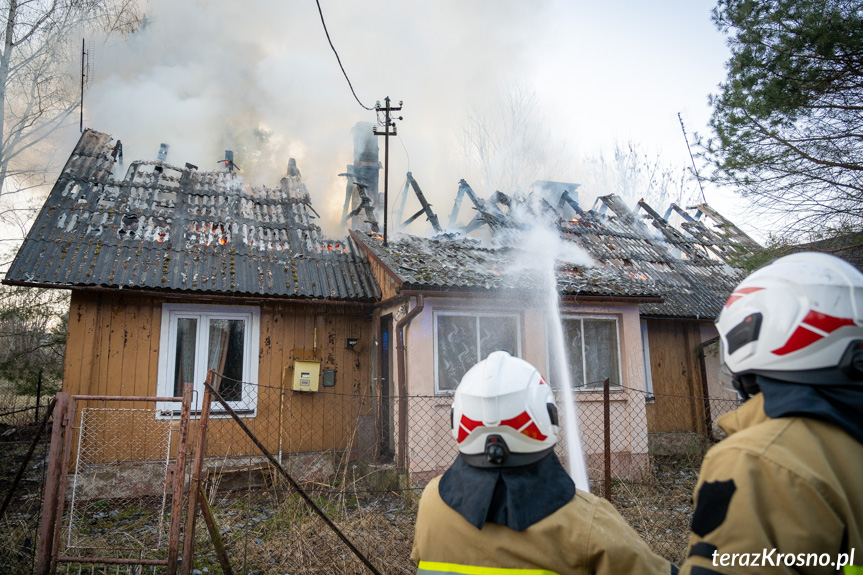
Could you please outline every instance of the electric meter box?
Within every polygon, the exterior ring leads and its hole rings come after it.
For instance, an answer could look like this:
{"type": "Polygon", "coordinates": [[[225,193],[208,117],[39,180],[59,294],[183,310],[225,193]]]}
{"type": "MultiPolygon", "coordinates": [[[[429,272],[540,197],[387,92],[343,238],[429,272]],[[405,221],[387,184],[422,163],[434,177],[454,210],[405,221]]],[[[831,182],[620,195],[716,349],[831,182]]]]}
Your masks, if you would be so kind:
{"type": "Polygon", "coordinates": [[[293,372],[293,384],[292,389],[295,391],[304,391],[317,392],[319,387],[320,373],[320,362],[316,362],[295,360],[293,372]]]}

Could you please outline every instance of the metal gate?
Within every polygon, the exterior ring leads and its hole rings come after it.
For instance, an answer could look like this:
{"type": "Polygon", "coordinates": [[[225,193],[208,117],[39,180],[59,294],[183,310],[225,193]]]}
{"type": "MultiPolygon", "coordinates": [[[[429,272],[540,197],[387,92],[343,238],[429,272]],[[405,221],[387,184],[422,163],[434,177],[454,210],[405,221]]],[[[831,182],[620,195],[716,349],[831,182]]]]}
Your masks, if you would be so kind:
{"type": "Polygon", "coordinates": [[[172,575],[177,572],[184,483],[193,388],[187,384],[182,397],[124,397],[57,394],[36,573],[42,575],[56,572],[61,565],[90,564],[125,566],[146,566],[172,575]],[[157,409],[156,402],[174,402],[176,409],[157,409]],[[139,408],[144,401],[153,407],[139,408]]]}

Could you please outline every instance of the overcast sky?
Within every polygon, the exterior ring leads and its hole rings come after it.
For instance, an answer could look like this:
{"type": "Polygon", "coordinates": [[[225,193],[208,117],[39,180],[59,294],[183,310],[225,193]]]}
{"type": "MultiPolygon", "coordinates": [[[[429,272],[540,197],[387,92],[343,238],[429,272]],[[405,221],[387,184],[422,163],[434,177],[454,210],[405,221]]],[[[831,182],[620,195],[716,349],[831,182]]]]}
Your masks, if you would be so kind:
{"type": "MultiPolygon", "coordinates": [[[[577,1],[438,0],[423,2],[320,0],[331,37],[360,100],[369,107],[386,96],[404,102],[398,140],[391,140],[390,192],[399,191],[409,167],[441,214],[449,214],[459,179],[469,176],[460,162],[457,143],[469,112],[489,107],[508,86],[519,85],[536,92],[537,111],[556,142],[574,159],[541,179],[583,182],[579,159],[610,150],[614,140],[632,140],[678,164],[690,163],[677,114],[682,113],[688,133],[705,132],[709,113],[707,97],[723,79],[728,49],[710,19],[713,0],[587,2],[577,1]]],[[[123,140],[126,160],[155,158],[160,142],[171,144],[170,162],[214,169],[225,148],[248,148],[257,127],[272,134],[262,161],[238,156],[237,163],[272,167],[245,171],[245,178],[276,186],[291,156],[296,158],[318,211],[325,215],[324,231],[333,232],[330,221],[340,215],[345,193],[344,179],[338,176],[352,159],[351,127],[358,121],[374,121],[374,116],[356,103],[325,38],[315,2],[151,0],[148,26],[121,45],[94,47],[92,79],[85,96],[85,125],[123,140]]],[[[728,192],[707,187],[707,201],[733,218],[736,214],[728,192]]]]}

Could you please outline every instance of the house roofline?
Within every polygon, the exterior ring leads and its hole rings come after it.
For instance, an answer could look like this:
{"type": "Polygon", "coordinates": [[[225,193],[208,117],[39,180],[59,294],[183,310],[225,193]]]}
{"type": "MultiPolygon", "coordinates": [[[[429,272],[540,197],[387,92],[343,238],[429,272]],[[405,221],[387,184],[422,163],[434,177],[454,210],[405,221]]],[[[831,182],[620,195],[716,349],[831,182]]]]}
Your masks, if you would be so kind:
{"type": "Polygon", "coordinates": [[[395,281],[397,290],[401,288],[404,284],[404,280],[387,264],[378,256],[371,247],[366,244],[354,230],[348,230],[349,235],[361,248],[368,256],[371,259],[376,263],[395,281]]]}
{"type": "MultiPolygon", "coordinates": [[[[501,296],[511,297],[529,293],[525,290],[514,290],[448,289],[419,289],[413,288],[398,291],[399,295],[389,299],[388,301],[394,301],[408,297],[421,295],[425,297],[462,297],[471,298],[478,297],[501,296]]],[[[661,296],[622,296],[600,295],[562,295],[561,300],[566,303],[574,304],[581,303],[606,303],[625,304],[662,303],[666,300],[661,296]]]]}
{"type": "Polygon", "coordinates": [[[192,299],[201,298],[237,301],[260,302],[276,302],[309,305],[328,305],[365,307],[372,308],[377,303],[373,300],[343,300],[319,298],[295,298],[277,295],[227,294],[220,292],[210,292],[197,290],[179,291],[166,291],[151,289],[126,288],[95,286],[63,285],[2,279],[0,283],[12,286],[52,289],[63,289],[71,291],[106,293],[130,293],[138,296],[163,297],[167,299],[192,299]]]}

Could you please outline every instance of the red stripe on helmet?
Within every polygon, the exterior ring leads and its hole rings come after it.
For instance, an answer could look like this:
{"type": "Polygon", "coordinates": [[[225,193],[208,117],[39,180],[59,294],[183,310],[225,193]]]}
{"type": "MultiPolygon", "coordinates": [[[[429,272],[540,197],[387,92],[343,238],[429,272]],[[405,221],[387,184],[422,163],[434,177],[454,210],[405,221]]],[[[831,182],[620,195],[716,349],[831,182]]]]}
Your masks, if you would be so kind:
{"type": "Polygon", "coordinates": [[[738,300],[744,296],[764,289],[765,288],[759,287],[747,287],[745,288],[741,288],[734,290],[726,302],[724,307],[728,307],[738,300]]]}
{"type": "Polygon", "coordinates": [[[469,435],[469,431],[464,428],[465,427],[459,426],[458,430],[458,434],[457,441],[459,443],[463,442],[468,436],[469,435]]]}
{"type": "Polygon", "coordinates": [[[521,431],[523,434],[534,439],[541,441],[545,440],[547,436],[543,435],[540,431],[537,425],[533,422],[531,422],[530,425],[521,431]]]}
{"type": "Polygon", "coordinates": [[[547,436],[541,433],[538,427],[527,412],[525,411],[514,418],[502,421],[501,425],[510,426],[525,435],[534,439],[541,441],[545,440],[547,436]]]}
{"type": "Polygon", "coordinates": [[[460,422],[460,425],[466,428],[468,432],[472,431],[476,428],[484,424],[480,421],[476,421],[469,418],[462,414],[460,422]]]}
{"type": "Polygon", "coordinates": [[[823,338],[823,336],[806,328],[801,325],[794,331],[789,339],[783,346],[772,351],[773,354],[780,355],[785,355],[804,348],[823,338]]]}
{"type": "Polygon", "coordinates": [[[515,417],[507,420],[501,421],[500,425],[504,426],[508,426],[513,428],[518,431],[528,423],[531,421],[530,415],[525,411],[515,417]]]}
{"type": "Polygon", "coordinates": [[[825,332],[830,333],[844,326],[854,326],[855,322],[849,318],[840,318],[814,311],[809,312],[802,322],[825,332]]]}

